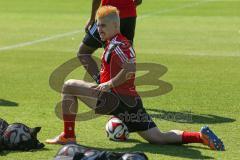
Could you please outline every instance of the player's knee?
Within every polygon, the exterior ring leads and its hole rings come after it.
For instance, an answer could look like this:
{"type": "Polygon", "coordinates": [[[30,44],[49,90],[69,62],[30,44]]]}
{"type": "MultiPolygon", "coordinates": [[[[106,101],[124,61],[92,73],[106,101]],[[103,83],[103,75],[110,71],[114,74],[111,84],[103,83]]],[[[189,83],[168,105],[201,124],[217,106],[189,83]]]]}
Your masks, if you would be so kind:
{"type": "Polygon", "coordinates": [[[79,49],[77,53],[77,56],[80,58],[84,58],[85,55],[89,55],[88,56],[92,54],[92,53],[96,50],[92,48],[83,43],[81,43],[79,49]]]}
{"type": "Polygon", "coordinates": [[[67,90],[71,87],[72,87],[77,83],[75,81],[77,80],[71,79],[70,79],[65,82],[64,83],[62,90],[63,92],[67,90]]]}
{"type": "Polygon", "coordinates": [[[84,45],[85,44],[81,43],[79,49],[77,53],[77,57],[80,58],[84,55],[84,45]]]}
{"type": "Polygon", "coordinates": [[[76,80],[72,79],[67,80],[65,83],[64,81],[64,86],[74,86],[72,85],[76,84],[76,80]]]}
{"type": "Polygon", "coordinates": [[[177,130],[170,130],[170,132],[172,132],[177,135],[180,136],[182,135],[183,131],[177,130]]]}
{"type": "Polygon", "coordinates": [[[80,47],[77,53],[77,57],[80,58],[82,58],[80,57],[84,54],[83,53],[81,50],[81,44],[80,47]]]}

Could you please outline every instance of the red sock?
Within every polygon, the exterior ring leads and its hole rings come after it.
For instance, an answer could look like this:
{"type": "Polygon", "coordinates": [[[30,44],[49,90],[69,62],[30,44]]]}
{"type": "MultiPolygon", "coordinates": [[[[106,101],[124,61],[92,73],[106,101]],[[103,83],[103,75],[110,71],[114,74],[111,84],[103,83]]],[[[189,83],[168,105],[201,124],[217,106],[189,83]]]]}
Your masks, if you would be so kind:
{"type": "Polygon", "coordinates": [[[67,138],[75,138],[75,130],[74,132],[75,126],[75,119],[76,115],[74,114],[70,115],[72,114],[69,114],[65,115],[67,114],[63,115],[64,125],[64,137],[67,138]]]}
{"type": "Polygon", "coordinates": [[[182,143],[202,143],[202,139],[200,137],[200,133],[198,132],[188,132],[184,131],[182,135],[182,143]]]}

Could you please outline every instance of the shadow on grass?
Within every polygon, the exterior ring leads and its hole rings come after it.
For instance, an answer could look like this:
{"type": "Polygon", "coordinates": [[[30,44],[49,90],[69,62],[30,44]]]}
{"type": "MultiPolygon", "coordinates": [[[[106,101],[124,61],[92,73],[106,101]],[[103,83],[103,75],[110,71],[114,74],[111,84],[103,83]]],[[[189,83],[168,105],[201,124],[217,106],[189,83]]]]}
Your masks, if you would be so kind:
{"type": "Polygon", "coordinates": [[[8,100],[0,99],[0,106],[18,106],[18,103],[14,102],[8,100]]]}
{"type": "Polygon", "coordinates": [[[153,119],[158,120],[162,120],[171,121],[179,123],[189,123],[194,124],[198,123],[207,124],[224,123],[228,123],[236,121],[236,120],[231,118],[218,116],[217,115],[207,114],[193,114],[195,113],[185,111],[181,112],[168,111],[153,109],[146,109],[149,111],[154,112],[156,113],[150,114],[153,119]]]}
{"type": "MultiPolygon", "coordinates": [[[[96,149],[112,151],[116,152],[127,151],[125,152],[134,151],[140,151],[140,152],[156,154],[165,155],[175,157],[185,158],[194,159],[213,159],[213,157],[206,156],[202,155],[200,151],[193,149],[194,147],[197,148],[199,148],[194,146],[178,145],[155,145],[147,143],[143,143],[139,141],[141,143],[139,143],[132,147],[126,148],[109,148],[107,147],[103,148],[99,148],[93,147],[96,149]]],[[[134,140],[129,142],[132,143],[137,142],[134,140]]],[[[200,149],[203,149],[201,146],[200,149]]]]}
{"type": "Polygon", "coordinates": [[[47,151],[51,150],[47,148],[44,148],[40,149],[35,149],[28,151],[24,151],[10,150],[6,150],[0,151],[0,157],[3,156],[7,156],[8,154],[15,153],[19,153],[23,152],[21,153],[28,152],[32,152],[30,153],[39,152],[47,151]]]}

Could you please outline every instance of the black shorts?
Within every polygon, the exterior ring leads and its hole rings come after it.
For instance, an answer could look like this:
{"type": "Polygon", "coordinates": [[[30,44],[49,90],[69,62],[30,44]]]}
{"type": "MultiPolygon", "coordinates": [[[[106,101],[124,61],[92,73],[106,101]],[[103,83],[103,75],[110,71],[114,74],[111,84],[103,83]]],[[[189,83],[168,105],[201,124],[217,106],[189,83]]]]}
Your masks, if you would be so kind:
{"type": "MultiPolygon", "coordinates": [[[[105,42],[101,41],[97,28],[97,26],[96,22],[92,24],[90,28],[87,32],[83,40],[83,43],[88,46],[92,48],[100,48],[104,46],[105,42]]],[[[133,42],[135,31],[136,21],[136,17],[130,17],[128,18],[124,18],[120,20],[120,30],[122,35],[123,35],[129,40],[130,40],[132,44],[133,42]]]]}
{"type": "Polygon", "coordinates": [[[129,132],[132,132],[145,131],[152,128],[156,127],[156,125],[144,108],[140,97],[129,97],[131,96],[126,97],[120,96],[113,93],[106,93],[106,94],[102,96],[99,100],[97,105],[97,109],[94,111],[98,114],[113,115],[117,117],[123,121],[126,125],[128,128],[129,132]],[[101,106],[101,102],[103,102],[102,104],[101,106]]]}

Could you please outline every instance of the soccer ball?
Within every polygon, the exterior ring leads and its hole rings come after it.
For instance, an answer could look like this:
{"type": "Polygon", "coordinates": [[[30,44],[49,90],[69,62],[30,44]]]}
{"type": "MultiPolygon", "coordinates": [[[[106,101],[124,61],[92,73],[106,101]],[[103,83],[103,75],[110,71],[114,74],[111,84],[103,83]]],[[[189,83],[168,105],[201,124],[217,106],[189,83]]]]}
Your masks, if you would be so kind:
{"type": "Polygon", "coordinates": [[[116,117],[112,117],[107,123],[106,126],[106,130],[107,136],[110,140],[119,141],[124,141],[128,139],[129,135],[129,133],[127,127],[120,119],[116,117]]]}
{"type": "Polygon", "coordinates": [[[27,141],[31,139],[30,129],[26,126],[23,124],[19,123],[16,123],[9,125],[5,131],[3,137],[4,139],[4,143],[8,145],[9,146],[14,146],[19,144],[20,143],[24,141],[27,141]]]}

